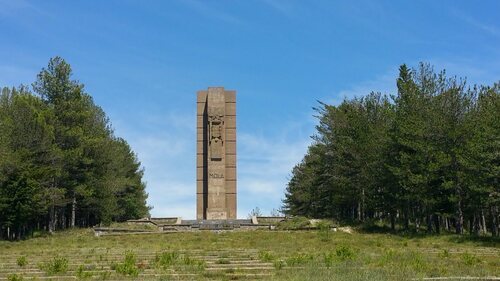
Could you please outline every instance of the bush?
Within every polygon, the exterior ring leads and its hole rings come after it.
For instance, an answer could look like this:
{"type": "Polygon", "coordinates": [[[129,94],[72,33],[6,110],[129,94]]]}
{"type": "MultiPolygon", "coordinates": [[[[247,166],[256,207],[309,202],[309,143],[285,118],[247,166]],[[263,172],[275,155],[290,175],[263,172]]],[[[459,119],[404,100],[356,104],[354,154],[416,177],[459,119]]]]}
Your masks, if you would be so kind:
{"type": "Polygon", "coordinates": [[[44,271],[49,275],[57,274],[60,273],[64,273],[67,271],[68,267],[68,261],[66,258],[62,257],[54,257],[52,261],[45,263],[39,264],[39,268],[44,271]]]}
{"type": "Polygon", "coordinates": [[[17,264],[19,267],[23,267],[26,266],[28,262],[27,263],[27,258],[25,256],[21,256],[20,257],[19,256],[17,260],[17,264]]]}
{"type": "Polygon", "coordinates": [[[179,254],[176,252],[164,252],[160,254],[157,254],[155,258],[155,262],[156,266],[160,267],[167,268],[177,263],[179,258],[179,254]]]}
{"type": "Polygon", "coordinates": [[[124,262],[120,264],[116,264],[112,265],[112,269],[115,269],[117,273],[124,275],[132,276],[137,277],[139,273],[139,269],[136,264],[136,257],[134,253],[129,251],[127,253],[126,251],[124,262]]]}
{"type": "Polygon", "coordinates": [[[22,275],[12,274],[10,275],[8,275],[7,280],[10,281],[23,281],[24,279],[22,275]]]}
{"type": "Polygon", "coordinates": [[[337,257],[342,261],[349,260],[353,260],[355,257],[355,253],[349,246],[345,246],[344,245],[337,247],[337,248],[335,252],[337,257]]]}
{"type": "Polygon", "coordinates": [[[481,262],[481,260],[477,257],[474,255],[470,254],[466,252],[466,253],[463,254],[462,258],[464,263],[469,266],[473,266],[481,262]]]}
{"type": "Polygon", "coordinates": [[[258,255],[259,255],[259,259],[264,262],[269,262],[275,260],[275,256],[270,252],[266,251],[260,251],[258,255]]]}
{"type": "Polygon", "coordinates": [[[92,272],[85,271],[85,269],[86,269],[84,265],[80,265],[77,270],[76,272],[76,276],[80,279],[92,278],[92,272]]]}

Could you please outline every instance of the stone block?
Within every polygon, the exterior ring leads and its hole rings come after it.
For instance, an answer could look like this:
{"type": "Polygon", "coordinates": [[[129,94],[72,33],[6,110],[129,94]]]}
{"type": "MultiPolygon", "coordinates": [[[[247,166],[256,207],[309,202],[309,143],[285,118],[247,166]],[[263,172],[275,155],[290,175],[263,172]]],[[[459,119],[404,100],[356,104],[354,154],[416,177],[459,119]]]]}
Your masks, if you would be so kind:
{"type": "Polygon", "coordinates": [[[226,147],[226,153],[231,155],[232,154],[236,154],[236,141],[230,141],[226,140],[225,145],[226,143],[225,149],[226,147]]]}
{"type": "Polygon", "coordinates": [[[206,107],[206,103],[197,103],[197,116],[203,115],[205,111],[206,107]]]}
{"type": "Polygon", "coordinates": [[[204,185],[203,178],[198,178],[196,182],[196,186],[197,194],[202,193],[204,193],[204,185]]]}
{"type": "Polygon", "coordinates": [[[236,116],[229,116],[227,115],[225,119],[225,128],[228,129],[235,129],[236,127],[236,116]]]}
{"type": "Polygon", "coordinates": [[[236,180],[236,167],[226,167],[225,178],[227,180],[236,180]]]}
{"type": "Polygon", "coordinates": [[[228,90],[230,91],[225,91],[225,99],[226,103],[236,103],[236,91],[232,90],[228,90]]]}
{"type": "Polygon", "coordinates": [[[236,103],[226,103],[225,106],[225,111],[227,116],[232,116],[236,115],[236,103]]]}
{"type": "Polygon", "coordinates": [[[204,204],[203,199],[204,194],[202,193],[198,193],[197,196],[197,219],[200,220],[204,219],[204,212],[203,208],[204,204]]]}
{"type": "Polygon", "coordinates": [[[226,136],[225,140],[228,141],[235,141],[236,139],[236,129],[226,128],[226,136]]]}
{"type": "Polygon", "coordinates": [[[202,103],[206,102],[207,91],[198,91],[197,94],[197,103],[204,102],[202,103]]]}
{"type": "Polygon", "coordinates": [[[236,166],[236,155],[234,154],[230,154],[226,153],[226,167],[231,167],[236,166]]]}
{"type": "Polygon", "coordinates": [[[197,167],[197,174],[196,172],[197,176],[197,179],[203,179],[204,171],[203,167],[197,167]]]}
{"type": "Polygon", "coordinates": [[[225,182],[226,188],[226,193],[236,193],[237,188],[237,184],[236,180],[226,180],[226,184],[225,182]]]}
{"type": "Polygon", "coordinates": [[[226,201],[228,213],[228,218],[231,219],[236,219],[237,213],[237,203],[236,194],[231,193],[227,193],[229,194],[226,194],[226,201]]]}

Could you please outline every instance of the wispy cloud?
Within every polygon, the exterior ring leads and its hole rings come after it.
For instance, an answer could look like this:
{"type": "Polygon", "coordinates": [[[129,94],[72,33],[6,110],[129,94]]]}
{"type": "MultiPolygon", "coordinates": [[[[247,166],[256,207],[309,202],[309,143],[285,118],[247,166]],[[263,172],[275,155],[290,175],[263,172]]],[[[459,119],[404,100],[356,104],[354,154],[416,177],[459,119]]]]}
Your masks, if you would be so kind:
{"type": "Polygon", "coordinates": [[[49,15],[45,11],[25,0],[0,0],[0,17],[9,17],[18,18],[20,14],[26,15],[27,12],[32,12],[44,15],[49,15]]]}
{"type": "MultiPolygon", "coordinates": [[[[142,125],[140,133],[134,124],[126,124],[119,121],[115,127],[117,135],[124,137],[136,152],[145,170],[145,179],[149,195],[148,204],[153,205],[152,216],[181,216],[185,218],[195,218],[196,205],[195,136],[195,127],[194,114],[162,114],[150,113],[139,116],[142,125]]],[[[281,132],[272,137],[241,130],[238,135],[238,217],[244,217],[257,205],[263,212],[268,213],[274,208],[279,208],[290,172],[294,165],[300,161],[307,149],[310,140],[304,128],[309,128],[310,123],[301,125],[296,122],[289,122],[281,127],[281,132]]]]}
{"type": "Polygon", "coordinates": [[[488,24],[477,19],[462,12],[455,9],[453,12],[455,16],[467,23],[482,31],[495,36],[500,36],[500,29],[496,26],[488,24]]]}
{"type": "Polygon", "coordinates": [[[240,24],[244,22],[241,19],[236,17],[217,8],[205,1],[191,0],[185,0],[180,2],[183,3],[200,14],[207,18],[214,19],[225,22],[233,24],[240,24]]]}
{"type": "Polygon", "coordinates": [[[269,6],[278,12],[284,15],[289,17],[293,15],[294,9],[293,5],[290,1],[276,0],[262,0],[263,3],[269,6]]]}
{"type": "Polygon", "coordinates": [[[33,77],[36,77],[36,72],[32,69],[26,68],[10,65],[0,65],[0,86],[5,87],[19,86],[20,83],[28,85],[33,81],[33,77]]]}
{"type": "Polygon", "coordinates": [[[362,82],[347,89],[341,91],[334,95],[334,97],[329,100],[328,103],[335,105],[341,104],[344,99],[350,99],[356,97],[361,97],[366,95],[372,92],[380,92],[384,94],[394,94],[396,90],[396,80],[398,71],[396,67],[392,68],[385,73],[377,76],[374,79],[362,82]]]}

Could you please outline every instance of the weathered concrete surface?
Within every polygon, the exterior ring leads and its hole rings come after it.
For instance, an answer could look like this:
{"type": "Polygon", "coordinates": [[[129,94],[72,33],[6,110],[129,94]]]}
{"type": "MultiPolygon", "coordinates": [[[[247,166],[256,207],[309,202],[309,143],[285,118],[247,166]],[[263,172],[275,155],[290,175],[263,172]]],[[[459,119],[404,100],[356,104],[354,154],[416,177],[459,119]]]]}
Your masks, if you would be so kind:
{"type": "Polygon", "coordinates": [[[197,220],[213,220],[236,219],[237,191],[236,148],[236,91],[227,91],[222,87],[210,87],[205,91],[198,91],[197,96],[197,190],[197,220]]]}

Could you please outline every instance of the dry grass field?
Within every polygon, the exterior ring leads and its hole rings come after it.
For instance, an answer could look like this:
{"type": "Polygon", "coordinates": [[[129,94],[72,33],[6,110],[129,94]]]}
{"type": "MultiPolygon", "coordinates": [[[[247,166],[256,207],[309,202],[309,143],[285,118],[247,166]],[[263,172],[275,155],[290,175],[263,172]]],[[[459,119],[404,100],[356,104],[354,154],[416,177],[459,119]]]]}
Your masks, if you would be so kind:
{"type": "Polygon", "coordinates": [[[0,241],[0,280],[256,280],[434,280],[429,278],[442,277],[435,280],[459,280],[464,277],[480,280],[500,280],[500,241],[489,238],[472,238],[453,235],[429,236],[409,236],[368,233],[351,233],[320,231],[253,231],[217,232],[205,231],[182,233],[95,236],[91,229],[60,232],[54,235],[39,237],[17,242],[0,241]]]}

